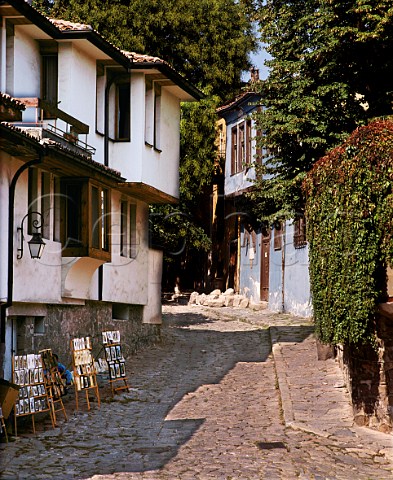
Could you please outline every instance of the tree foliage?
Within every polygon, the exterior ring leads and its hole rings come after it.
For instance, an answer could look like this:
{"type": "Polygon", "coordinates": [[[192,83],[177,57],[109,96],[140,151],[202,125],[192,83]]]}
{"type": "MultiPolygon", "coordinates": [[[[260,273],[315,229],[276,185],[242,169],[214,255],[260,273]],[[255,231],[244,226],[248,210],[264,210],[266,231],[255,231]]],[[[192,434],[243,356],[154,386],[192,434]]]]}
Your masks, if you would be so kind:
{"type": "Polygon", "coordinates": [[[341,145],[332,150],[316,164],[307,176],[303,186],[307,198],[306,211],[308,226],[307,234],[310,247],[310,277],[317,336],[325,343],[361,344],[373,342],[374,322],[378,303],[386,299],[386,265],[393,260],[393,221],[392,217],[393,197],[393,120],[376,120],[368,125],[359,128],[341,145]]]}
{"type": "Polygon", "coordinates": [[[265,109],[258,116],[259,125],[264,134],[262,141],[266,154],[271,155],[262,168],[252,198],[257,204],[256,212],[260,218],[289,217],[302,208],[303,200],[300,186],[305,173],[310,170],[313,164],[331,148],[341,143],[357,126],[365,124],[370,118],[391,113],[391,90],[390,79],[393,73],[393,57],[389,54],[393,46],[393,8],[390,1],[382,0],[370,3],[364,0],[348,1],[315,0],[297,1],[267,0],[260,10],[261,37],[272,59],[266,62],[271,69],[268,79],[260,85],[265,109]],[[262,173],[271,175],[263,178],[262,173]]]}
{"type": "Polygon", "coordinates": [[[55,0],[50,15],[73,21],[79,21],[90,24],[112,43],[123,49],[156,56],[165,59],[179,72],[186,76],[191,82],[210,93],[215,93],[223,97],[241,87],[241,72],[251,67],[248,58],[249,53],[257,48],[255,34],[252,22],[254,12],[252,0],[201,0],[197,1],[187,0],[168,0],[164,2],[156,0],[55,0]]]}

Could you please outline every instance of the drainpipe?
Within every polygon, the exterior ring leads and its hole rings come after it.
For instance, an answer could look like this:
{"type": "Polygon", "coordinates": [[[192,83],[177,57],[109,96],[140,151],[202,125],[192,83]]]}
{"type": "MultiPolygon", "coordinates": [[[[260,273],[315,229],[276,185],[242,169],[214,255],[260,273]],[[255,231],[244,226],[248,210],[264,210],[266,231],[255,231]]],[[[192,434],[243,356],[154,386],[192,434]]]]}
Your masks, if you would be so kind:
{"type": "Polygon", "coordinates": [[[8,222],[8,257],[7,280],[7,298],[6,302],[0,305],[0,375],[4,376],[5,337],[6,337],[6,310],[13,305],[13,287],[14,265],[14,206],[16,186],[18,180],[22,173],[30,167],[42,163],[42,154],[40,153],[38,158],[30,161],[24,164],[17,170],[12,179],[9,188],[8,222]]]}
{"type": "Polygon", "coordinates": [[[285,312],[285,255],[286,241],[285,243],[286,237],[286,227],[285,229],[286,224],[285,219],[282,224],[282,269],[281,273],[282,291],[282,312],[285,312]]]}

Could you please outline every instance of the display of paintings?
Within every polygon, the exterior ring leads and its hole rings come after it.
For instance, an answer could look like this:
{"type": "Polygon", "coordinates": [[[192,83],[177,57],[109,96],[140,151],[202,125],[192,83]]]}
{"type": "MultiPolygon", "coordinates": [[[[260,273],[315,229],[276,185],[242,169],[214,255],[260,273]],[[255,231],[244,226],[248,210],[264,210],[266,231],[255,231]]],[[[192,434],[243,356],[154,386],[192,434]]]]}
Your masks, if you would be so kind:
{"type": "Polygon", "coordinates": [[[102,332],[102,342],[104,345],[109,344],[115,344],[120,343],[120,331],[116,330],[117,331],[106,331],[102,332]]]}
{"type": "Polygon", "coordinates": [[[74,351],[81,350],[91,350],[91,341],[90,337],[84,337],[80,338],[76,338],[72,340],[73,344],[73,349],[74,351]]]}
{"type": "Polygon", "coordinates": [[[45,350],[41,350],[40,353],[44,367],[45,382],[47,386],[50,396],[55,399],[58,399],[65,394],[65,386],[60,373],[58,370],[58,365],[56,360],[51,349],[47,349],[45,350]]]}
{"type": "Polygon", "coordinates": [[[43,382],[43,372],[41,356],[38,354],[31,354],[27,355],[14,356],[14,383],[21,386],[31,384],[43,382]]]}
{"type": "Polygon", "coordinates": [[[94,359],[91,352],[92,345],[90,337],[84,337],[80,338],[76,338],[71,341],[71,344],[73,352],[74,376],[74,382],[77,390],[80,391],[84,389],[96,387],[97,386],[96,379],[96,371],[94,359]]]}
{"type": "Polygon", "coordinates": [[[122,348],[120,344],[120,331],[106,331],[102,332],[102,336],[105,354],[105,358],[108,366],[109,377],[111,381],[117,379],[126,377],[125,366],[125,360],[122,352],[122,348]]]}
{"type": "Polygon", "coordinates": [[[94,362],[95,368],[97,373],[104,373],[108,372],[108,366],[107,361],[101,358],[99,358],[94,362]]]}
{"type": "Polygon", "coordinates": [[[49,405],[44,380],[44,370],[41,354],[29,354],[27,355],[21,355],[13,357],[13,379],[14,383],[20,386],[18,397],[15,406],[15,416],[26,415],[49,410],[49,405]]]}

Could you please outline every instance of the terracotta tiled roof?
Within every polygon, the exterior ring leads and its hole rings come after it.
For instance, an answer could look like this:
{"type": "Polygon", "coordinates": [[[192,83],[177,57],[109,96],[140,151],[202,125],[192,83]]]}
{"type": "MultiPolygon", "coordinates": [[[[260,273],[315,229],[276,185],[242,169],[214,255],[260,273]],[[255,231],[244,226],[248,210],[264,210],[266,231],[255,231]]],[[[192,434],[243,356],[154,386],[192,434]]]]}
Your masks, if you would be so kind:
{"type": "MultiPolygon", "coordinates": [[[[60,31],[64,32],[71,31],[91,31],[96,33],[101,36],[101,34],[90,25],[81,23],[77,23],[60,19],[49,18],[50,22],[57,27],[60,31]]],[[[118,49],[121,53],[129,59],[136,63],[153,63],[164,64],[170,66],[166,61],[158,57],[142,54],[137,53],[118,49]]],[[[117,48],[114,44],[110,44],[116,48],[117,48]]]]}
{"type": "Polygon", "coordinates": [[[0,93],[0,104],[9,106],[14,108],[18,110],[25,110],[25,106],[23,103],[16,99],[5,93],[0,93]]]}
{"type": "Polygon", "coordinates": [[[48,18],[50,22],[54,24],[59,30],[64,31],[94,31],[94,30],[90,25],[79,23],[72,22],[60,19],[58,19],[48,18]]]}
{"type": "Polygon", "coordinates": [[[123,180],[120,172],[102,164],[91,159],[89,154],[77,153],[73,150],[69,149],[65,146],[51,139],[45,138],[40,139],[33,135],[32,135],[25,129],[20,128],[14,125],[7,122],[1,122],[2,126],[23,136],[31,140],[44,147],[53,148],[57,150],[68,154],[72,154],[72,156],[78,158],[78,160],[85,164],[101,171],[113,177],[115,177],[119,180],[123,180]]]}
{"type": "Polygon", "coordinates": [[[72,150],[57,142],[51,139],[43,138],[45,139],[41,139],[40,143],[49,147],[53,147],[57,150],[65,152],[77,157],[85,163],[112,176],[118,177],[119,181],[122,177],[120,172],[100,163],[95,161],[91,159],[89,155],[85,155],[81,153],[77,155],[74,150],[72,150]]]}
{"type": "Polygon", "coordinates": [[[243,100],[250,96],[254,95],[258,95],[257,93],[249,91],[245,91],[247,92],[243,92],[235,97],[236,98],[232,99],[228,102],[218,107],[216,110],[217,113],[221,112],[221,111],[229,109],[237,104],[241,103],[243,100]]]}
{"type": "Polygon", "coordinates": [[[154,63],[165,64],[169,66],[170,66],[166,61],[158,57],[142,54],[140,54],[133,52],[122,50],[122,53],[134,62],[137,63],[154,63]]]}

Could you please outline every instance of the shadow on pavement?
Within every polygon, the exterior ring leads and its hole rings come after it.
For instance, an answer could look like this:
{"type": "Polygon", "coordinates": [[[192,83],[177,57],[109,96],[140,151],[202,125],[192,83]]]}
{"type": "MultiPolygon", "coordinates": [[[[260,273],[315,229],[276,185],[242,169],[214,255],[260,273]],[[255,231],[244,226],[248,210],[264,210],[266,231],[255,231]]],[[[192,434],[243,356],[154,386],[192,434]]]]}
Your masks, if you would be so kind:
{"type": "Polygon", "coordinates": [[[216,322],[201,314],[179,313],[164,316],[163,344],[147,348],[128,359],[127,369],[131,392],[116,396],[113,401],[104,398],[100,410],[95,407],[89,412],[69,412],[69,421],[58,428],[41,433],[34,437],[19,437],[17,442],[0,446],[1,463],[0,479],[20,478],[39,479],[45,478],[68,479],[80,479],[120,472],[143,472],[160,469],[177,454],[179,448],[186,444],[205,422],[203,415],[195,419],[193,411],[188,418],[177,420],[168,420],[167,415],[188,395],[205,386],[219,384],[239,362],[265,362],[271,353],[271,332],[273,341],[288,342],[301,342],[312,333],[313,328],[309,326],[280,326],[269,329],[229,321],[221,322],[220,328],[216,328],[216,322]]]}

